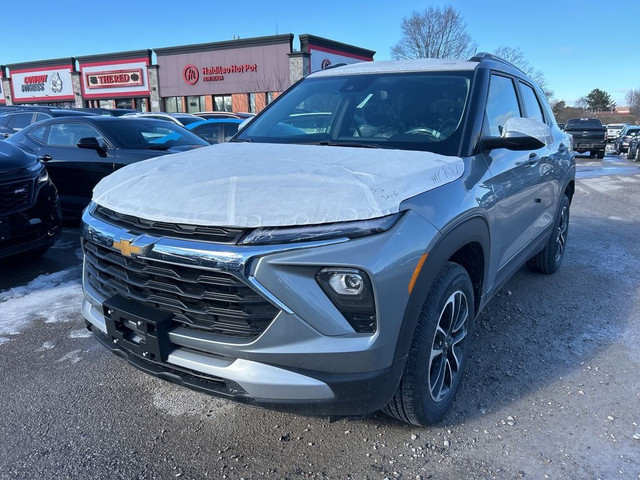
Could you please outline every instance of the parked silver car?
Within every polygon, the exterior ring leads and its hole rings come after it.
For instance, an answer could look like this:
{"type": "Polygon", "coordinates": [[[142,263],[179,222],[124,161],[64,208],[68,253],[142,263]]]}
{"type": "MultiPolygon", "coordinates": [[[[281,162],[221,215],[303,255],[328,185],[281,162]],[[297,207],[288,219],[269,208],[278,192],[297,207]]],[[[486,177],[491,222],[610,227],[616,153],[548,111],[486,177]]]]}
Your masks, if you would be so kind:
{"type": "Polygon", "coordinates": [[[262,406],[314,415],[365,415],[380,409],[403,421],[423,425],[439,421],[452,404],[468,359],[475,317],[497,291],[524,263],[537,272],[554,273],[565,255],[575,169],[569,136],[558,128],[543,92],[522,71],[491,55],[481,54],[467,61],[427,60],[362,63],[315,72],[276,100],[227,143],[130,165],[101,180],[83,217],[84,293],[83,313],[96,338],[116,354],[152,375],[198,390],[262,406]]]}

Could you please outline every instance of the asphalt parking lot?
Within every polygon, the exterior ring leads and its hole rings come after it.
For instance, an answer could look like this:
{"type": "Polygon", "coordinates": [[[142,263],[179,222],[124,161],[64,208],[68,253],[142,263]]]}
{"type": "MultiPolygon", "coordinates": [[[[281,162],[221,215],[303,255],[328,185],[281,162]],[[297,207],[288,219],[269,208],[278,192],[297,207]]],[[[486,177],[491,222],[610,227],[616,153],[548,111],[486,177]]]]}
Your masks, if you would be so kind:
{"type": "Polygon", "coordinates": [[[0,479],[63,478],[317,478],[426,479],[479,478],[640,479],[640,230],[640,165],[621,157],[606,156],[603,161],[578,156],[578,183],[572,207],[568,248],[564,263],[558,274],[546,277],[521,270],[498,294],[477,319],[471,360],[454,408],[444,422],[432,428],[409,427],[379,413],[366,419],[334,421],[273,412],[209,397],[149,377],[103,349],[86,331],[80,311],[81,291],[78,228],[66,228],[61,239],[41,260],[0,263],[0,403],[3,415],[0,424],[0,479]]]}

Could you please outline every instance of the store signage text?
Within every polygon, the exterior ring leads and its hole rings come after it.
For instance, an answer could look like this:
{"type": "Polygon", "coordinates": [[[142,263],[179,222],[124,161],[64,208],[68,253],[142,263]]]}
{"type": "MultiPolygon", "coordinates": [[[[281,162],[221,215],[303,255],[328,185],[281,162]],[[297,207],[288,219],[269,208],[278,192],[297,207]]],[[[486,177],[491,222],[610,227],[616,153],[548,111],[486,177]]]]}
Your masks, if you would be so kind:
{"type": "Polygon", "coordinates": [[[142,69],[131,69],[127,70],[109,71],[86,73],[86,84],[89,89],[121,87],[134,86],[139,86],[143,84],[143,74],[142,69]]]}
{"type": "MultiPolygon", "coordinates": [[[[201,72],[203,82],[208,82],[223,81],[226,74],[240,74],[257,72],[257,64],[245,64],[241,65],[221,66],[206,67],[202,67],[201,72]]],[[[187,65],[183,72],[183,77],[186,83],[193,85],[199,81],[200,73],[194,65],[187,65]]]]}
{"type": "Polygon", "coordinates": [[[40,92],[45,90],[45,85],[48,79],[48,75],[33,75],[24,77],[21,87],[21,92],[40,92]]]}
{"type": "MultiPolygon", "coordinates": [[[[48,74],[41,74],[37,75],[24,76],[23,83],[21,86],[21,92],[44,92],[49,76],[48,74]]],[[[53,93],[61,93],[63,85],[62,80],[57,72],[54,72],[51,77],[51,81],[49,87],[53,93]]]]}

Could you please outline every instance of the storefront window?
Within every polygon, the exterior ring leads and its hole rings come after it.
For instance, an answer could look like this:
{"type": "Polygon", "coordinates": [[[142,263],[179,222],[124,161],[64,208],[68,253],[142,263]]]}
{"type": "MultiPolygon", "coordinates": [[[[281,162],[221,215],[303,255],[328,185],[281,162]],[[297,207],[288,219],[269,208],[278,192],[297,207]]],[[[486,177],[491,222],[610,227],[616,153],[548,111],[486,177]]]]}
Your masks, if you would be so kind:
{"type": "MultiPolygon", "coordinates": [[[[59,108],[71,108],[75,107],[75,102],[37,102],[39,103],[35,103],[35,104],[39,106],[43,106],[59,108]]],[[[33,105],[34,103],[27,103],[27,105],[33,105]]],[[[17,106],[21,105],[21,103],[16,103],[17,106]]]]}
{"type": "Polygon", "coordinates": [[[213,97],[214,101],[214,111],[224,111],[229,112],[233,111],[232,106],[232,99],[231,95],[219,95],[213,97]]]}
{"type": "Polygon", "coordinates": [[[134,109],[133,100],[131,99],[117,99],[116,102],[116,108],[134,109]]]}
{"type": "Polygon", "coordinates": [[[266,96],[265,101],[266,99],[266,105],[270,104],[274,99],[274,97],[273,92],[266,92],[266,96]]]}
{"type": "Polygon", "coordinates": [[[165,101],[165,112],[182,112],[182,97],[168,97],[164,99],[165,101]]]}
{"type": "Polygon", "coordinates": [[[187,96],[187,113],[195,113],[206,110],[205,105],[205,96],[187,96]]]}
{"type": "Polygon", "coordinates": [[[254,93],[249,93],[247,99],[248,97],[248,107],[249,113],[256,113],[256,94],[254,93]]]}

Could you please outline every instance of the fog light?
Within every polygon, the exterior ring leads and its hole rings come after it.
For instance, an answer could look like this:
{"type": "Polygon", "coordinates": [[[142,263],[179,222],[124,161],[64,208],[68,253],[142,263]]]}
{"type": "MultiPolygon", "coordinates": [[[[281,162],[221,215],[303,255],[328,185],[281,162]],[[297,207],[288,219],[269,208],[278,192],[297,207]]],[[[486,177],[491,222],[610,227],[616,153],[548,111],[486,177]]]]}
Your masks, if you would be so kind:
{"type": "Polygon", "coordinates": [[[357,273],[333,273],[329,279],[328,283],[335,292],[340,295],[359,295],[364,290],[364,281],[361,275],[357,273]]]}
{"type": "Polygon", "coordinates": [[[360,269],[335,267],[337,268],[323,268],[316,274],[316,280],[324,292],[357,333],[374,333],[377,329],[377,323],[372,285],[368,275],[360,269]]]}

